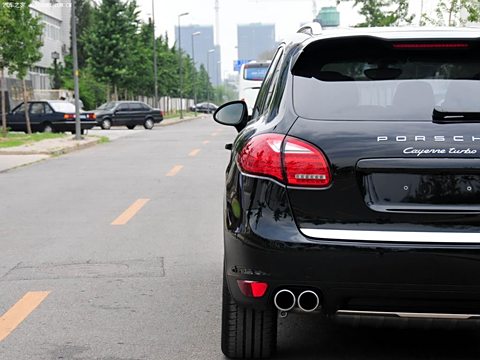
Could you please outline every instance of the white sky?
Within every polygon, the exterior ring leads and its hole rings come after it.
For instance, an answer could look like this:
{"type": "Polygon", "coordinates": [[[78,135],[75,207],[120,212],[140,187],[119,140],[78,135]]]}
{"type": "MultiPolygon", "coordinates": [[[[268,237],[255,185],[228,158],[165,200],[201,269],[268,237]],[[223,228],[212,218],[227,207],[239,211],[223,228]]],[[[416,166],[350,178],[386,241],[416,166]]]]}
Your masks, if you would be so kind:
{"type": "MultiPolygon", "coordinates": [[[[237,24],[260,23],[276,24],[276,38],[279,40],[295,32],[302,23],[309,22],[313,19],[312,8],[312,0],[219,0],[220,10],[220,42],[222,54],[222,74],[232,71],[232,65],[237,56],[236,48],[237,42],[237,24]]],[[[178,15],[185,12],[190,12],[187,16],[181,17],[181,25],[215,25],[215,0],[155,0],[155,12],[156,30],[157,36],[167,31],[173,44],[175,36],[174,28],[178,21],[178,15]]],[[[355,25],[363,20],[357,13],[357,9],[353,9],[353,1],[339,4],[341,26],[355,25]]],[[[146,21],[150,15],[152,10],[152,0],[137,0],[141,13],[141,17],[146,21]]],[[[326,6],[336,6],[336,0],[316,0],[317,9],[326,6]]],[[[421,0],[410,0],[411,4],[410,9],[411,13],[419,13],[421,0]]],[[[426,7],[435,0],[424,0],[426,7]]]]}

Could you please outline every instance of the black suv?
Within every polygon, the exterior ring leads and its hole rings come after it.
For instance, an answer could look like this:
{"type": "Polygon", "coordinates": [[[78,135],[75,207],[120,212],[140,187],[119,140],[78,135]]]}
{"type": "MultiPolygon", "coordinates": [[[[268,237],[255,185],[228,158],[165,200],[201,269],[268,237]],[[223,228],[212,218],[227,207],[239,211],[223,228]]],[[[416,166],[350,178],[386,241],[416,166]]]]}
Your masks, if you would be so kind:
{"type": "Polygon", "coordinates": [[[145,129],[152,129],[156,123],[160,123],[163,119],[163,113],[158,109],[154,109],[142,102],[136,101],[113,101],[104,104],[94,111],[95,112],[98,124],[101,128],[105,130],[109,129],[113,126],[125,126],[129,129],[133,129],[138,125],[143,125],[145,129]]]}
{"type": "Polygon", "coordinates": [[[405,28],[359,29],[330,31],[315,35],[313,28],[304,27],[294,40],[280,45],[269,68],[250,118],[245,103],[238,101],[222,105],[213,116],[218,123],[235,126],[240,131],[234,142],[226,147],[232,149],[231,160],[226,171],[226,190],[224,220],[224,244],[225,248],[222,321],[222,350],[229,358],[263,358],[275,353],[277,316],[286,316],[288,312],[317,313],[329,318],[369,319],[373,317],[447,319],[469,322],[480,317],[480,30],[448,28],[416,30],[405,28]]]}

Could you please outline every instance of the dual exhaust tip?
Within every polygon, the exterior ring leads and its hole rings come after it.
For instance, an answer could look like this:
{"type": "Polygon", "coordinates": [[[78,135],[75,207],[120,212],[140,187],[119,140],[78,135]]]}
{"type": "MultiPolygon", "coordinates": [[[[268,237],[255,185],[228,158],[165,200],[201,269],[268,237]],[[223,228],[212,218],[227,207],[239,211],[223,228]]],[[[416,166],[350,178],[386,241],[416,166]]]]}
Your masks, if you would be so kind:
{"type": "Polygon", "coordinates": [[[320,298],[314,291],[310,290],[306,290],[300,293],[297,298],[293,292],[287,289],[283,289],[278,291],[275,295],[274,300],[274,304],[277,309],[282,313],[286,313],[291,310],[297,305],[299,309],[305,312],[312,312],[316,310],[320,305],[320,298]]]}

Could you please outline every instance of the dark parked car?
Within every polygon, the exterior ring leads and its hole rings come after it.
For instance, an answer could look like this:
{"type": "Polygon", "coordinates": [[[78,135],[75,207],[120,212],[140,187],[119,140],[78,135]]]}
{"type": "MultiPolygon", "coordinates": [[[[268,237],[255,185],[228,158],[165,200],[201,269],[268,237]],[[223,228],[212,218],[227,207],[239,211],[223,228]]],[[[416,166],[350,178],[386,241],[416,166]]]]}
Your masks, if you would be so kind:
{"type": "Polygon", "coordinates": [[[314,313],[333,319],[353,319],[358,323],[388,318],[387,322],[426,318],[430,324],[452,320],[451,325],[476,322],[480,314],[480,30],[455,28],[414,30],[406,28],[356,29],[315,34],[314,27],[297,34],[294,41],[280,44],[261,88],[251,118],[243,101],[222,105],[213,116],[218,123],[237,127],[239,134],[229,147],[233,151],[226,172],[224,227],[224,269],[222,327],[222,350],[230,358],[264,358],[274,353],[276,345],[277,316],[286,316],[289,312],[314,313]]]}
{"type": "Polygon", "coordinates": [[[205,102],[203,103],[199,103],[194,106],[190,107],[191,112],[192,111],[195,111],[203,113],[212,113],[219,108],[218,107],[218,106],[212,103],[209,103],[205,102]]]}
{"type": "MultiPolygon", "coordinates": [[[[33,101],[28,103],[28,109],[30,117],[31,127],[33,132],[70,132],[75,133],[75,106],[69,102],[60,100],[56,101],[47,100],[45,101],[33,101]]],[[[12,110],[7,116],[7,126],[13,131],[27,131],[25,115],[25,106],[22,102],[12,110]]],[[[80,115],[81,132],[93,128],[96,124],[96,118],[94,112],[82,112],[80,115]]]]}
{"type": "Polygon", "coordinates": [[[163,119],[163,113],[158,109],[154,109],[142,102],[136,101],[115,101],[102,104],[95,112],[98,124],[103,129],[109,129],[113,126],[125,126],[129,129],[133,129],[138,125],[143,125],[145,129],[152,129],[156,123],[160,123],[163,119]]]}

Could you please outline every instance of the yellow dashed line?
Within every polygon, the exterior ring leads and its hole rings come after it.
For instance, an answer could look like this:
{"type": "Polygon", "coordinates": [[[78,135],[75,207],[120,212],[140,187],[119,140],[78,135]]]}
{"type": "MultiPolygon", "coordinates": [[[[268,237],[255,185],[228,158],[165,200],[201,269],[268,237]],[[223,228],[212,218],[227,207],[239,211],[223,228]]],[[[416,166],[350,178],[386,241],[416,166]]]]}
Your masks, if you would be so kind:
{"type": "Polygon", "coordinates": [[[27,318],[30,313],[42,303],[45,298],[49,295],[50,291],[37,291],[33,292],[28,292],[0,318],[0,342],[6,338],[11,332],[15,330],[20,323],[27,318]]]}
{"type": "Polygon", "coordinates": [[[182,170],[183,166],[184,165],[175,165],[165,176],[172,177],[176,175],[182,170]]]}
{"type": "Polygon", "coordinates": [[[202,150],[200,149],[196,149],[192,150],[189,154],[189,156],[193,157],[197,155],[198,155],[198,153],[202,150]]]}
{"type": "Polygon", "coordinates": [[[113,225],[124,225],[136,215],[139,211],[149,200],[150,199],[138,199],[126,210],[110,224],[113,225]]]}

